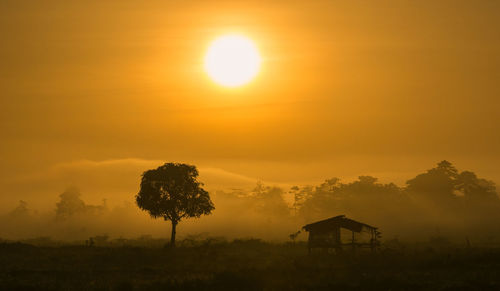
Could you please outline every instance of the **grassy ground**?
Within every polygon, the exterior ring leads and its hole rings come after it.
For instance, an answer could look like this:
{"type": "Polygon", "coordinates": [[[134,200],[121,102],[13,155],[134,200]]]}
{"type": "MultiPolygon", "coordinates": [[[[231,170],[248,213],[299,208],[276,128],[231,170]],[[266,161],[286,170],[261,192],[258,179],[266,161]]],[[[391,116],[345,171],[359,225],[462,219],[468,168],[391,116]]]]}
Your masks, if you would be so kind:
{"type": "Polygon", "coordinates": [[[41,247],[18,243],[0,243],[0,290],[233,290],[424,290],[500,290],[500,249],[461,249],[451,247],[439,250],[428,247],[415,248],[409,247],[395,251],[383,250],[376,254],[364,253],[337,255],[318,253],[308,256],[305,244],[270,244],[255,240],[241,240],[230,242],[202,243],[188,247],[174,249],[123,246],[119,247],[93,247],[75,246],[41,247]]]}

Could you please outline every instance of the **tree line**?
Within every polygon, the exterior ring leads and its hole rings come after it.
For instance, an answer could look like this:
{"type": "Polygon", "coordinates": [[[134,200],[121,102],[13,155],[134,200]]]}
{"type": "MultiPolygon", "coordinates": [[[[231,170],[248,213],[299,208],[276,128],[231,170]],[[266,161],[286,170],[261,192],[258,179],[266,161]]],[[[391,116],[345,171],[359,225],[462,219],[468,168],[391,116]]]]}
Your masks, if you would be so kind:
{"type": "MultiPolygon", "coordinates": [[[[198,178],[198,172],[195,166],[176,163],[167,163],[155,169],[145,171],[140,180],[140,190],[135,196],[136,205],[154,218],[162,218],[171,224],[171,244],[175,245],[176,230],[179,223],[188,218],[196,218],[214,213],[215,219],[198,228],[208,232],[216,229],[243,230],[239,233],[266,237],[266,233],[273,233],[275,237],[285,237],[307,223],[337,215],[344,214],[381,228],[385,233],[389,232],[395,234],[402,233],[408,229],[412,231],[419,228],[468,227],[468,231],[472,230],[485,233],[500,222],[500,200],[493,182],[479,177],[471,171],[460,171],[447,161],[442,161],[432,168],[406,181],[405,185],[399,186],[394,183],[380,183],[377,178],[369,176],[360,176],[353,182],[344,182],[338,178],[330,178],[317,185],[294,186],[289,189],[273,186],[268,186],[259,182],[252,190],[222,190],[208,193],[198,178]]],[[[83,217],[100,219],[113,212],[122,230],[135,223],[132,207],[126,215],[108,208],[106,200],[100,205],[89,205],[82,200],[80,191],[75,187],[70,187],[60,194],[52,215],[54,223],[75,220],[80,220],[82,224],[86,221],[83,217]]],[[[8,214],[10,221],[22,221],[22,217],[39,217],[24,201],[20,201],[19,205],[8,214]]]]}

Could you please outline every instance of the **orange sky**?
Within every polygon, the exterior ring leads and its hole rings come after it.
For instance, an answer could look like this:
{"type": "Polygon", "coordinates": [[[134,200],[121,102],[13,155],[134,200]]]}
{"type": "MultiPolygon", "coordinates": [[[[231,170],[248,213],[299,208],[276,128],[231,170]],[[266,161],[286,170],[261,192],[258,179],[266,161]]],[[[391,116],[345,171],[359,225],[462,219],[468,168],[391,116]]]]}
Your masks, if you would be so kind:
{"type": "MultiPolygon", "coordinates": [[[[314,182],[334,176],[349,178],[364,174],[371,174],[400,183],[444,158],[452,161],[461,169],[469,169],[500,183],[500,98],[500,1],[126,1],[23,1],[5,0],[0,3],[0,27],[2,38],[0,49],[0,175],[0,194],[9,201],[37,199],[55,191],[54,195],[79,178],[49,180],[44,191],[37,191],[41,183],[29,179],[63,165],[90,161],[98,164],[107,161],[139,160],[138,173],[151,161],[184,161],[254,179],[287,184],[314,182]],[[263,56],[262,71],[252,83],[237,89],[225,89],[213,83],[203,71],[203,56],[211,40],[227,32],[241,33],[254,40],[263,56]]],[[[139,179],[126,184],[138,185],[139,179]]]]}

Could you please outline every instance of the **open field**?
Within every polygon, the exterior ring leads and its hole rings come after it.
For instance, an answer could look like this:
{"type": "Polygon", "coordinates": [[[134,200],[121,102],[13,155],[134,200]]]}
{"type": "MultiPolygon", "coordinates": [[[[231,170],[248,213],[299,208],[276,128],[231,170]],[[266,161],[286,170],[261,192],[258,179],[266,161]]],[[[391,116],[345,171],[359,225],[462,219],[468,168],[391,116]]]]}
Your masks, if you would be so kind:
{"type": "Polygon", "coordinates": [[[384,246],[379,253],[359,252],[355,254],[348,252],[342,255],[315,253],[308,257],[305,243],[289,244],[273,244],[249,239],[230,242],[207,240],[187,246],[181,246],[174,250],[166,248],[129,246],[88,247],[75,245],[57,246],[37,246],[21,243],[1,243],[0,248],[0,290],[208,290],[412,290],[500,290],[500,248],[462,248],[452,246],[437,248],[430,245],[408,245],[390,249],[384,246]]]}

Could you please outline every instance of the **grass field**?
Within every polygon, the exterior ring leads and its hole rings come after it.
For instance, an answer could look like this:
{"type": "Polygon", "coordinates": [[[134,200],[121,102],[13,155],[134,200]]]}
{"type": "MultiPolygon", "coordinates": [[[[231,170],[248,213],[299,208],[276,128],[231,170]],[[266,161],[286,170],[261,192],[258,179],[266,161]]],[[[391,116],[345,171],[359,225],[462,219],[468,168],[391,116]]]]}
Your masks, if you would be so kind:
{"type": "Polygon", "coordinates": [[[289,244],[274,244],[248,239],[229,242],[209,240],[188,246],[181,246],[173,250],[168,248],[129,246],[102,246],[88,247],[75,245],[49,246],[36,246],[24,243],[0,243],[0,290],[290,290],[500,290],[500,249],[493,248],[471,249],[450,247],[444,248],[435,248],[428,246],[408,246],[397,249],[382,248],[379,253],[360,252],[353,254],[349,252],[339,255],[320,253],[308,255],[305,243],[289,244]]]}

